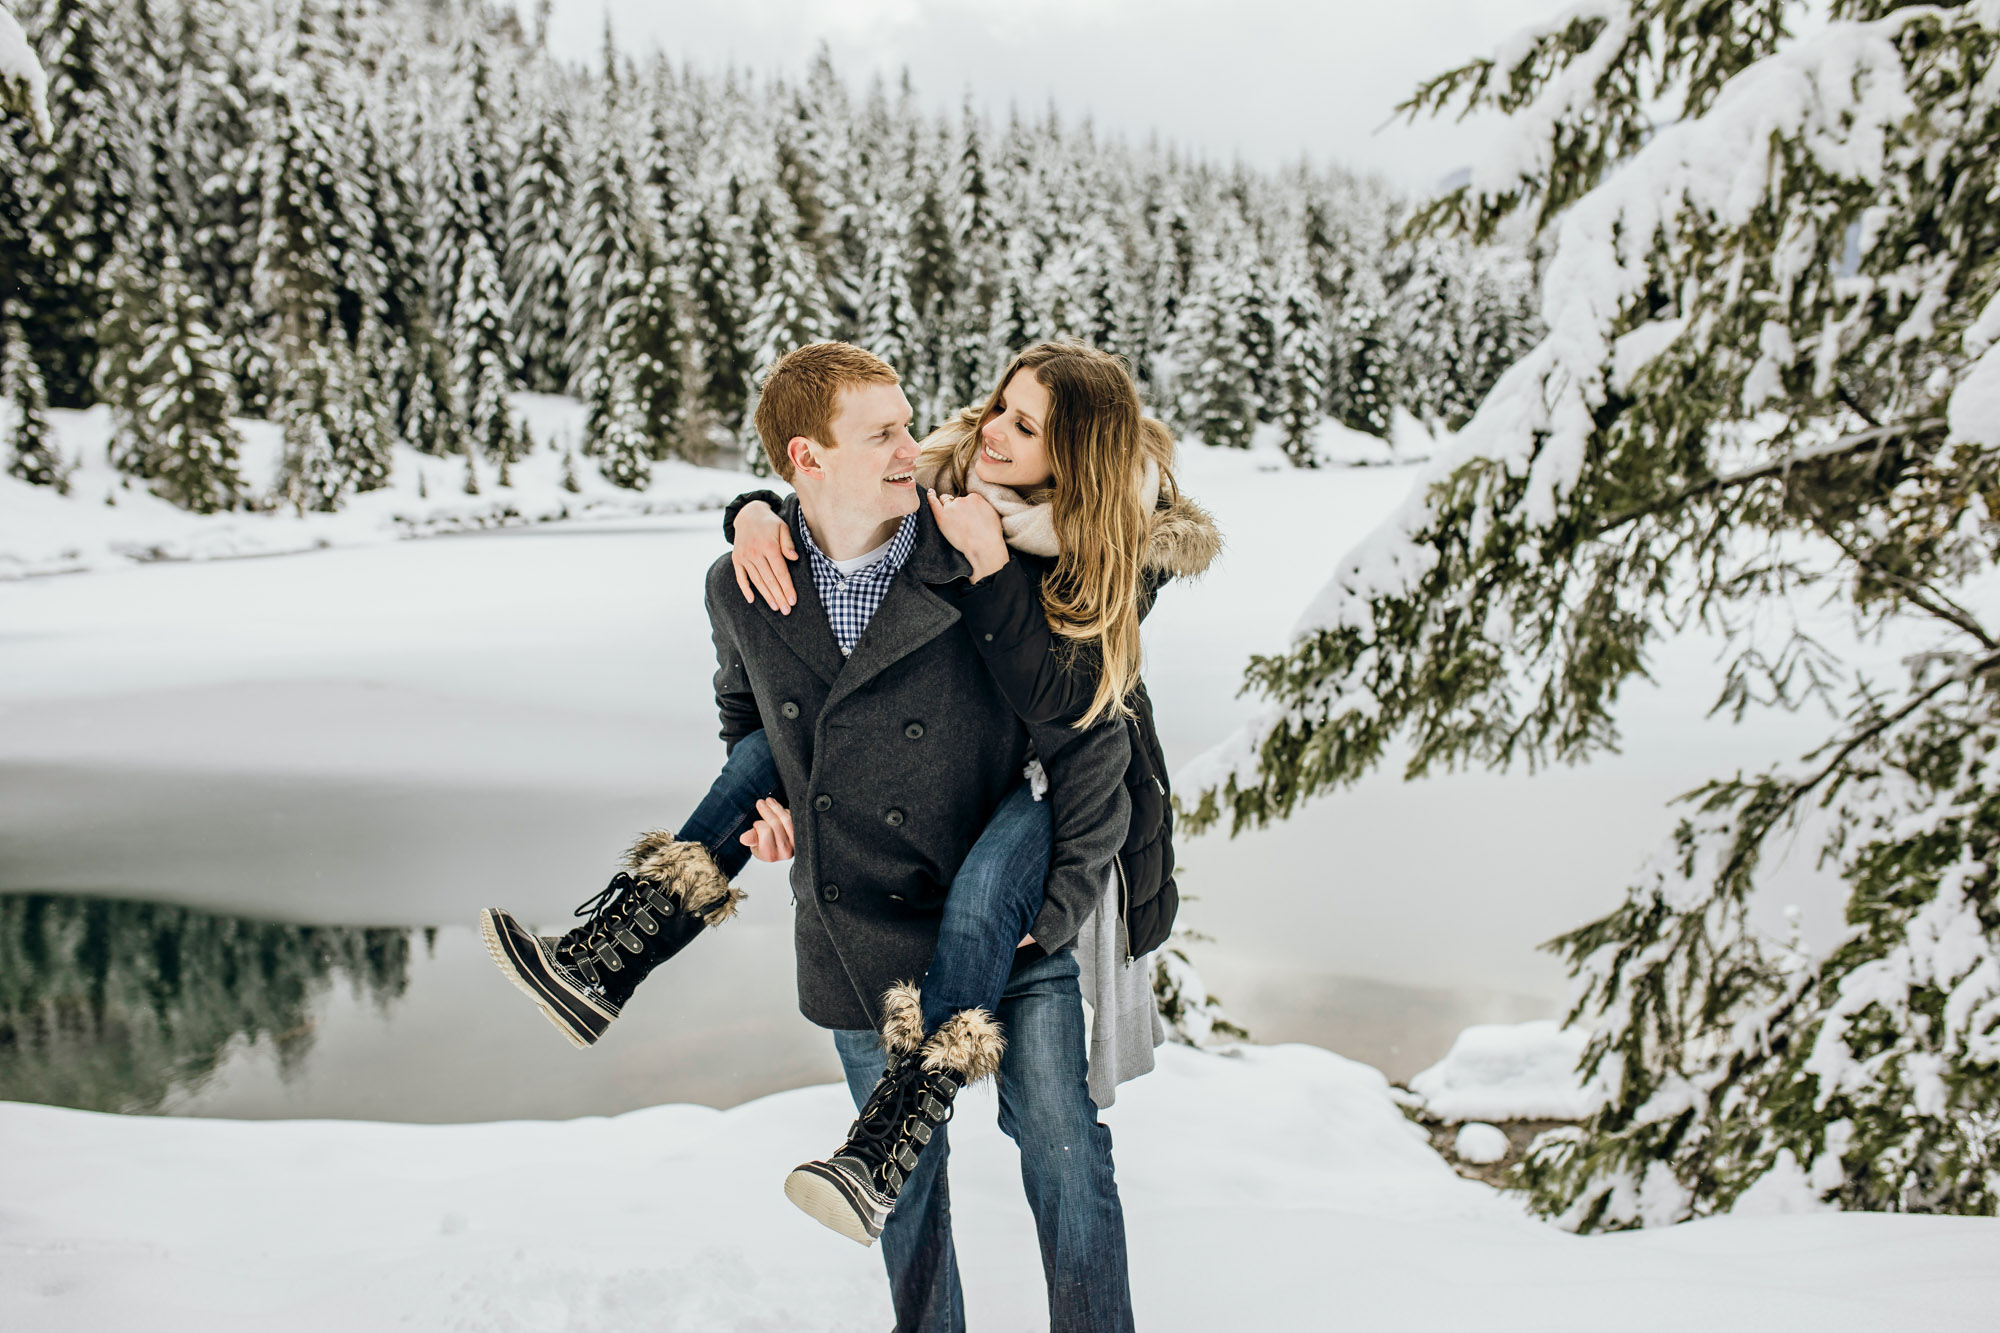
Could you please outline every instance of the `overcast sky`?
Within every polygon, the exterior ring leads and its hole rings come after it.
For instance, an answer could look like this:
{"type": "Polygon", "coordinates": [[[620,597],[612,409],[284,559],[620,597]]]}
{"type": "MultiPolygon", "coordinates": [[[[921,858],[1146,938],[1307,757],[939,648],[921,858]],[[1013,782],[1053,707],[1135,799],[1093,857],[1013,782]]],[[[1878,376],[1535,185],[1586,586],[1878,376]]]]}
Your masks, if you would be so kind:
{"type": "Polygon", "coordinates": [[[1151,132],[1214,157],[1273,167],[1309,158],[1381,173],[1419,192],[1475,158],[1494,132],[1491,123],[1441,121],[1379,128],[1421,79],[1486,50],[1516,28],[1561,9],[1561,0],[566,0],[553,0],[550,48],[565,59],[596,60],[607,11],[621,47],[636,53],[656,48],[714,70],[731,63],[761,72],[799,73],[823,39],[850,82],[859,87],[877,69],[893,80],[906,65],[922,98],[938,106],[956,106],[967,89],[997,115],[1013,103],[1037,112],[1053,99],[1068,120],[1089,112],[1099,127],[1141,141],[1151,132]]]}

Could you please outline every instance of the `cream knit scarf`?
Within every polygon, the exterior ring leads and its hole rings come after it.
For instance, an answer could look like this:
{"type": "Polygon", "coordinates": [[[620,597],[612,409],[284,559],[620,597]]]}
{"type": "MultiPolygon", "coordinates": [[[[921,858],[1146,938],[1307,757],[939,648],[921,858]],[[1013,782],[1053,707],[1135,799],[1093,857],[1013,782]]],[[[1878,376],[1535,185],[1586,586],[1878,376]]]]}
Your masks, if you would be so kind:
{"type": "MultiPolygon", "coordinates": [[[[1046,502],[1032,503],[1011,488],[983,481],[976,472],[967,468],[967,489],[987,499],[1001,517],[1003,532],[1008,545],[1027,553],[1048,558],[1056,558],[1062,553],[1053,522],[1052,507],[1046,502]]],[[[1160,488],[1158,464],[1148,458],[1140,482],[1140,496],[1145,512],[1150,515],[1157,505],[1160,488]]],[[[919,477],[929,486],[933,478],[919,477]]]]}

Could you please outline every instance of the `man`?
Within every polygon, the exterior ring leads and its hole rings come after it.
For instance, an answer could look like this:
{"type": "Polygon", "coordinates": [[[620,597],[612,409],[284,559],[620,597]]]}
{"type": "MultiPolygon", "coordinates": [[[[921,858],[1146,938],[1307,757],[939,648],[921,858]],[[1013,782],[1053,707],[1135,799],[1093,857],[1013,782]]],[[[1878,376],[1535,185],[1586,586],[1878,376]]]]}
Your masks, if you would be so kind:
{"type": "Polygon", "coordinates": [[[939,532],[915,481],[910,408],[893,370],[867,351],[825,342],[791,352],[764,381],[755,420],[770,465],[796,489],[781,511],[815,576],[795,580],[797,603],[786,615],[743,597],[728,557],[711,568],[706,596],[718,661],[715,684],[725,743],[764,730],[791,808],[763,823],[765,855],[777,840],[794,852],[795,939],[801,1012],[833,1034],[861,1116],[845,1150],[901,1190],[881,1238],[900,1330],[962,1330],[965,1319],[949,1219],[944,1122],[954,1088],[987,1071],[960,1051],[884,1051],[887,992],[923,975],[936,942],[938,908],[962,859],[1033,753],[1047,773],[1055,836],[1044,906],[997,1009],[1007,1048],[999,1058],[1001,1127],[1021,1148],[1024,1180],[1040,1234],[1053,1329],[1110,1333],[1131,1327],[1124,1230],[1111,1163],[1111,1142],[1087,1094],[1085,1026],[1071,941],[1096,902],[1127,828],[1124,728],[1024,727],[991,679],[952,602],[971,568],[939,532]],[[877,1092],[900,1072],[914,1079],[886,1114],[877,1092]]]}

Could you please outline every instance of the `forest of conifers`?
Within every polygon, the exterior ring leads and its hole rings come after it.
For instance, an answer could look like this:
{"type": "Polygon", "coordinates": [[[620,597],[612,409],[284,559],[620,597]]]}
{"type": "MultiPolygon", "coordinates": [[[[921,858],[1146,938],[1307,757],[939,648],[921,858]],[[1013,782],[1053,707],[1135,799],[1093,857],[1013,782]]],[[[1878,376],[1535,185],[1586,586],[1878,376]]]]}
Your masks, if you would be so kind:
{"type": "Polygon", "coordinates": [[[111,406],[117,466],[196,511],[269,503],[324,510],[387,479],[393,443],[504,463],[530,446],[506,396],[517,389],[578,395],[590,409],[582,450],[611,481],[644,486],[653,460],[737,454],[758,371],[791,346],[825,337],[859,341],[898,366],[922,426],[985,394],[1010,353],[1042,337],[1073,336],[1128,357],[1154,410],[1205,444],[1242,446],[1266,422],[1303,466],[1324,418],[1386,436],[1395,407],[1448,426],[1462,420],[1533,333],[1530,266],[1517,251],[1402,238],[1405,202],[1386,185],[1317,164],[1268,173],[1119,141],[1048,109],[988,114],[969,85],[960,111],[941,115],[917,93],[962,83],[964,70],[908,71],[898,87],[851,88],[824,53],[801,77],[683,67],[662,54],[634,60],[607,37],[594,69],[558,61],[511,9],[474,1],[32,0],[19,15],[48,72],[52,140],[13,117],[0,149],[0,287],[6,300],[0,390],[13,405],[10,472],[60,486],[66,463],[45,422],[46,407],[111,406]],[[286,456],[273,494],[250,494],[237,470],[232,416],[282,422],[286,456]]]}

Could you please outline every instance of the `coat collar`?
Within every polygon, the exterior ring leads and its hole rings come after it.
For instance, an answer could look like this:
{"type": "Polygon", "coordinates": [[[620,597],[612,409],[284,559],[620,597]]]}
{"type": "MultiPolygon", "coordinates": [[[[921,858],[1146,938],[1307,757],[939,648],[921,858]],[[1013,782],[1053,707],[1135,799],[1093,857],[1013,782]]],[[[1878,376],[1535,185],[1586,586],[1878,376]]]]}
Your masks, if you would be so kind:
{"type": "MultiPolygon", "coordinates": [[[[841,673],[844,661],[810,569],[802,559],[791,571],[796,603],[790,615],[782,615],[757,600],[756,606],[791,650],[830,686],[841,673]]],[[[781,514],[792,528],[796,547],[804,551],[804,523],[795,494],[785,500],[781,514]]]]}
{"type": "MultiPolygon", "coordinates": [[[[931,586],[970,576],[971,565],[942,535],[930,510],[926,491],[920,487],[916,529],[912,548],[851,656],[843,658],[810,570],[800,564],[792,570],[797,602],[789,617],[762,608],[786,644],[831,687],[827,707],[850,694],[908,654],[938,636],[960,619],[959,612],[931,590],[931,586]]],[[[803,518],[796,494],[786,499],[782,517],[793,527],[795,539],[803,544],[803,518]]]]}

